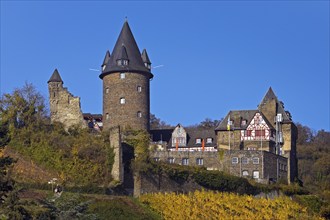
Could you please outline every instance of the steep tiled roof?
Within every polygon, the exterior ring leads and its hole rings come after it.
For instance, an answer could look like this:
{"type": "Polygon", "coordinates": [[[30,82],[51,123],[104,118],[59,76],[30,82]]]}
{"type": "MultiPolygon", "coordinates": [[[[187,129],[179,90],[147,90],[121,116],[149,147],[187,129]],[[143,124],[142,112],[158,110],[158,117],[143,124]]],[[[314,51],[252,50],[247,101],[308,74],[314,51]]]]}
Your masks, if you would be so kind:
{"type": "Polygon", "coordinates": [[[55,69],[52,75],[48,81],[48,83],[51,82],[62,82],[63,84],[63,82],[57,69],[55,69]]]}
{"type": "Polygon", "coordinates": [[[144,63],[151,64],[151,62],[148,56],[146,49],[143,49],[141,56],[144,63]]]}
{"type": "Polygon", "coordinates": [[[199,139],[204,139],[205,143],[205,147],[217,146],[216,145],[216,137],[214,129],[196,128],[185,128],[185,129],[187,133],[187,147],[200,147],[203,145],[201,144],[196,144],[196,139],[201,138],[199,139]],[[207,138],[212,138],[213,142],[209,144],[206,141],[207,138]]]}
{"type": "Polygon", "coordinates": [[[290,115],[284,110],[284,106],[283,102],[279,101],[272,89],[271,87],[270,87],[264,97],[260,103],[258,107],[259,109],[264,105],[270,101],[273,100],[275,100],[277,104],[277,113],[281,113],[283,118],[283,122],[292,122],[290,115]]]}
{"type": "Polygon", "coordinates": [[[227,115],[219,124],[215,130],[218,131],[228,130],[227,129],[227,125],[229,116],[230,116],[230,120],[234,123],[231,127],[233,129],[246,129],[246,128],[251,121],[258,110],[236,110],[234,111],[230,111],[227,115]],[[246,120],[248,122],[244,125],[241,124],[242,120],[246,120]]]}
{"type": "MultiPolygon", "coordinates": [[[[216,137],[214,129],[193,128],[184,128],[187,134],[187,146],[185,147],[200,147],[203,145],[201,144],[196,144],[196,138],[200,138],[205,140],[205,147],[215,147],[216,145],[216,137]],[[211,143],[206,143],[206,138],[212,138],[213,142],[211,143]]],[[[165,141],[168,143],[168,147],[171,148],[172,146],[172,132],[174,131],[174,127],[173,129],[166,129],[152,130],[150,131],[153,143],[154,142],[165,141]]]]}
{"type": "Polygon", "coordinates": [[[102,64],[103,67],[105,65],[109,62],[110,58],[110,54],[109,50],[107,50],[104,60],[102,64]]]}
{"type": "Polygon", "coordinates": [[[125,21],[119,36],[113,50],[109,60],[106,64],[106,68],[104,69],[99,77],[102,79],[105,75],[110,74],[116,72],[121,72],[125,71],[134,72],[145,74],[152,79],[153,76],[150,71],[146,68],[142,59],[141,54],[138,47],[130,28],[127,21],[125,21]],[[128,60],[128,66],[122,65],[117,65],[117,60],[122,59],[125,55],[128,60]]]}

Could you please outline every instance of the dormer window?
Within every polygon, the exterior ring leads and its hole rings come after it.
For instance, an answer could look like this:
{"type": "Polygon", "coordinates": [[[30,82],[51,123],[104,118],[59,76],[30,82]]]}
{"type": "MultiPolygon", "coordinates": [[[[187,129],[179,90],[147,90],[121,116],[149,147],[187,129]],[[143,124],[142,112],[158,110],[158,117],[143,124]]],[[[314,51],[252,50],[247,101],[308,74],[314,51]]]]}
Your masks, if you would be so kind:
{"type": "Polygon", "coordinates": [[[123,44],[118,58],[116,61],[118,66],[128,66],[129,61],[128,58],[127,52],[125,47],[123,44]]]}
{"type": "Polygon", "coordinates": [[[213,138],[210,137],[206,139],[206,143],[209,144],[211,144],[213,142],[213,138]]]}
{"type": "Polygon", "coordinates": [[[196,138],[195,143],[196,144],[201,144],[201,138],[196,138]]]}
{"type": "Polygon", "coordinates": [[[247,124],[247,120],[242,120],[241,125],[241,126],[245,126],[247,124]]]}
{"type": "Polygon", "coordinates": [[[128,60],[124,59],[118,59],[117,61],[117,65],[120,66],[128,66],[128,60]]]}
{"type": "Polygon", "coordinates": [[[147,63],[144,63],[146,68],[148,68],[150,70],[151,69],[151,65],[147,63]]]}

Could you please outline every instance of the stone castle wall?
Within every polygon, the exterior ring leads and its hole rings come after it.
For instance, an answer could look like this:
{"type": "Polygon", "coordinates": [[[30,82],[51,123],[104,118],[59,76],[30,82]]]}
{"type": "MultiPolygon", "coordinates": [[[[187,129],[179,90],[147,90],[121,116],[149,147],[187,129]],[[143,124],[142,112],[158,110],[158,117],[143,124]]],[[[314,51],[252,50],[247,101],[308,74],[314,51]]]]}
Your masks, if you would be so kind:
{"type": "Polygon", "coordinates": [[[288,158],[265,151],[239,150],[220,150],[212,152],[194,151],[155,151],[150,153],[150,157],[153,159],[166,162],[172,161],[173,163],[183,165],[183,160],[188,159],[188,165],[192,166],[203,166],[210,170],[218,170],[226,172],[236,176],[243,176],[243,171],[247,171],[248,175],[243,177],[249,178],[253,178],[253,172],[258,170],[260,182],[268,182],[268,180],[276,180],[286,178],[288,171],[288,158]],[[197,161],[203,158],[203,165],[198,165],[197,161]],[[237,158],[237,163],[233,163],[233,158],[237,158]],[[257,157],[258,163],[252,161],[257,157]],[[243,157],[246,160],[243,162],[243,157]]]}
{"type": "Polygon", "coordinates": [[[63,83],[59,82],[49,82],[48,87],[49,85],[49,89],[51,120],[53,122],[59,122],[63,123],[66,129],[72,126],[77,125],[83,127],[87,127],[87,125],[83,118],[80,103],[80,97],[76,97],[71,94],[68,89],[63,87],[63,83]]]}
{"type": "Polygon", "coordinates": [[[114,154],[114,162],[113,164],[111,173],[113,180],[123,183],[124,177],[123,178],[124,173],[124,169],[122,159],[122,150],[120,132],[120,127],[118,126],[114,127],[112,127],[109,131],[110,135],[109,136],[110,143],[110,147],[113,148],[114,154]]]}
{"type": "Polygon", "coordinates": [[[141,129],[145,130],[149,130],[150,106],[150,95],[149,78],[142,74],[125,72],[125,78],[121,78],[120,73],[112,73],[103,77],[103,123],[104,129],[109,129],[110,127],[119,125],[123,128],[128,127],[139,130],[141,129]],[[121,98],[125,98],[125,104],[121,103],[121,98]]]}

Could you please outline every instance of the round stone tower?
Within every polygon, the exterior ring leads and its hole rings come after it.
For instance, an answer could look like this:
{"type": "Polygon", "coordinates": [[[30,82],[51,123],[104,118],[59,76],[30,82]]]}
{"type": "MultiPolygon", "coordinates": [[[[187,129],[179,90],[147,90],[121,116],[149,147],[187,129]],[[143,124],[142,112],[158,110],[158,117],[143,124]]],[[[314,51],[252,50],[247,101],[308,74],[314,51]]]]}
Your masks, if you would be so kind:
{"type": "Polygon", "coordinates": [[[102,65],[102,72],[99,77],[103,80],[103,129],[106,130],[114,126],[120,126],[123,128],[130,128],[140,130],[145,130],[149,131],[150,124],[149,120],[150,116],[150,80],[154,75],[150,72],[151,68],[151,63],[145,49],[141,54],[127,21],[126,20],[115,45],[111,55],[109,51],[107,51],[102,65]]]}

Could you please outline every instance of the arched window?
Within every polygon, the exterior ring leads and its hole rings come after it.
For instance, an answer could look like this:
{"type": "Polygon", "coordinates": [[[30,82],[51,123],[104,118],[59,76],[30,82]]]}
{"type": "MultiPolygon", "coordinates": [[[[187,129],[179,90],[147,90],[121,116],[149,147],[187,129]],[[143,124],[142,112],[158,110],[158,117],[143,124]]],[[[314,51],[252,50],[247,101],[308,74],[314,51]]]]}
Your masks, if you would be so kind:
{"type": "Polygon", "coordinates": [[[242,171],[242,176],[244,177],[249,176],[249,174],[247,170],[243,170],[245,171],[242,171]]]}

